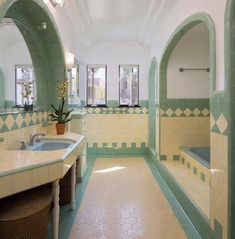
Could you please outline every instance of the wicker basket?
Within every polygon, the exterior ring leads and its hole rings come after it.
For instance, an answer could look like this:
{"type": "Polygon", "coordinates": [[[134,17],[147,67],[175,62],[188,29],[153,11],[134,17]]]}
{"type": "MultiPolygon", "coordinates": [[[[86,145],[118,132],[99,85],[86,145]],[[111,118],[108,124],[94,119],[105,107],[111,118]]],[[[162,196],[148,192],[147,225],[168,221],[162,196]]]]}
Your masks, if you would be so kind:
{"type": "Polygon", "coordinates": [[[51,206],[52,196],[51,188],[44,186],[37,188],[20,193],[0,200],[0,238],[9,239],[46,239],[47,237],[49,218],[50,210],[51,206]]]}
{"type": "MultiPolygon", "coordinates": [[[[71,201],[71,179],[72,169],[70,168],[64,177],[59,181],[60,187],[60,192],[59,199],[60,197],[59,203],[62,207],[62,205],[66,205],[70,203],[71,201]]],[[[77,174],[79,173],[78,169],[79,169],[80,158],[79,157],[76,161],[76,178],[78,177],[77,174]]],[[[77,188],[77,183],[76,186],[77,188]]]]}

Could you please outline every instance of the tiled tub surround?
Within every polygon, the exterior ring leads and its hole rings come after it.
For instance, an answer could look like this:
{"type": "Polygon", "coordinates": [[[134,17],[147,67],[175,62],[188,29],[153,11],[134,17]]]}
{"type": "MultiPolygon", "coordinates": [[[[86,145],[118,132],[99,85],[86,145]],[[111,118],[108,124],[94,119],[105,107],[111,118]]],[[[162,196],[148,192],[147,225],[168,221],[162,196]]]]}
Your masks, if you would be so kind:
{"type": "Polygon", "coordinates": [[[160,159],[166,159],[170,160],[175,159],[175,160],[179,159],[180,151],[180,147],[185,146],[189,147],[198,146],[205,147],[209,147],[210,143],[210,117],[160,117],[160,150],[161,154],[160,159]]]}
{"type": "Polygon", "coordinates": [[[188,150],[184,149],[181,148],[180,153],[180,158],[181,162],[185,167],[186,170],[188,170],[197,177],[203,182],[209,185],[210,185],[210,167],[208,167],[204,165],[197,160],[193,154],[188,153],[188,150]]]}
{"type": "Polygon", "coordinates": [[[54,206],[53,211],[53,224],[54,238],[58,239],[59,215],[59,179],[63,177],[71,167],[73,172],[71,181],[73,190],[71,196],[71,208],[75,208],[75,201],[74,196],[76,177],[75,178],[76,161],[77,157],[82,153],[85,145],[85,140],[83,136],[72,133],[67,133],[61,136],[55,135],[48,135],[44,138],[55,139],[66,139],[71,140],[75,143],[70,147],[66,149],[51,151],[5,150],[0,150],[0,198],[1,198],[44,184],[51,182],[53,183],[54,206]]]}
{"type": "Polygon", "coordinates": [[[167,161],[163,161],[163,164],[168,171],[171,175],[173,179],[180,187],[189,197],[192,202],[194,203],[198,211],[198,208],[200,208],[200,212],[206,216],[208,221],[210,217],[210,186],[206,183],[202,181],[200,177],[199,177],[190,170],[180,161],[166,160],[167,161]]]}

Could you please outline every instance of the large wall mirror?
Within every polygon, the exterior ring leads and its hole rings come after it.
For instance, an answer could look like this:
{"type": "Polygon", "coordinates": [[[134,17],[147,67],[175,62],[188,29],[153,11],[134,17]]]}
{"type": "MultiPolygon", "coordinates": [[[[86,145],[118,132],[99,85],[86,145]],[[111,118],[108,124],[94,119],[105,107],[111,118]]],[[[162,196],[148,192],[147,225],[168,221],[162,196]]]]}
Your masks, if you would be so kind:
{"type": "Polygon", "coordinates": [[[21,33],[18,28],[14,22],[11,18],[4,18],[0,25],[0,54],[1,80],[2,92],[0,102],[1,112],[14,110],[12,109],[18,110],[26,105],[32,105],[36,106],[36,81],[31,58],[28,48],[24,39],[21,33]]]}
{"type": "MultiPolygon", "coordinates": [[[[65,59],[64,52],[55,22],[47,6],[43,1],[39,0],[30,1],[26,0],[10,0],[6,1],[0,1],[0,7],[2,10],[0,13],[0,82],[1,87],[0,106],[2,112],[8,112],[14,109],[18,110],[26,104],[35,106],[37,110],[50,110],[51,104],[57,105],[58,101],[55,86],[57,82],[65,79],[65,59]]],[[[26,110],[33,110],[31,108],[26,110]]]]}

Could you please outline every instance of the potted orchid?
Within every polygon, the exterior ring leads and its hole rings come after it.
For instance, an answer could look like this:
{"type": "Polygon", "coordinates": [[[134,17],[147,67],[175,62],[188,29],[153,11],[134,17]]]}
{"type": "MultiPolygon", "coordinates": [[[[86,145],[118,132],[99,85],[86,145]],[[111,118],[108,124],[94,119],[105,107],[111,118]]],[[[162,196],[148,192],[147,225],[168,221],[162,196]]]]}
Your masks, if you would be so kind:
{"type": "Polygon", "coordinates": [[[68,94],[68,89],[69,83],[67,79],[63,80],[65,81],[59,82],[58,83],[57,89],[58,91],[58,99],[60,100],[59,105],[60,106],[56,107],[52,104],[51,105],[54,111],[54,113],[49,114],[49,118],[50,117],[52,121],[57,121],[56,126],[56,130],[58,135],[60,135],[64,134],[65,130],[65,124],[71,120],[70,114],[73,110],[66,111],[65,108],[65,104],[68,94]]]}

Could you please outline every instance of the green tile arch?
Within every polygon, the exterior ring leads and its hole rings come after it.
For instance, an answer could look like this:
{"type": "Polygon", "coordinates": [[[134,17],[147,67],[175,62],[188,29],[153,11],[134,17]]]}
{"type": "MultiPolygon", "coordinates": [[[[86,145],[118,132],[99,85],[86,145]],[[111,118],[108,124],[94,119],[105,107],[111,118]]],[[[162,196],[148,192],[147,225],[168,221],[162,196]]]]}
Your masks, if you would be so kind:
{"type": "Polygon", "coordinates": [[[37,82],[37,95],[38,105],[48,108],[51,103],[57,104],[57,98],[55,88],[56,82],[64,79],[65,75],[65,62],[64,53],[60,37],[56,25],[48,8],[44,2],[40,0],[34,0],[30,1],[26,0],[10,0],[6,1],[0,1],[0,22],[5,16],[13,19],[23,36],[29,49],[33,64],[37,82]],[[47,28],[44,33],[38,29],[42,22],[47,22],[47,28]]]}
{"type": "Polygon", "coordinates": [[[211,94],[215,91],[216,68],[216,50],[215,33],[215,29],[214,24],[211,18],[208,14],[204,13],[196,13],[188,18],[176,28],[172,35],[168,41],[162,55],[160,63],[160,107],[163,108],[175,107],[184,109],[186,107],[192,107],[192,104],[196,106],[204,105],[205,101],[208,106],[208,99],[198,99],[194,101],[193,99],[167,99],[167,68],[170,57],[172,52],[178,43],[184,35],[187,32],[196,25],[200,23],[204,23],[208,27],[210,39],[210,84],[211,94]]]}
{"type": "MultiPolygon", "coordinates": [[[[195,26],[200,23],[204,23],[207,27],[209,32],[210,46],[210,97],[211,99],[215,90],[216,70],[216,48],[215,29],[213,21],[209,15],[205,13],[196,13],[185,20],[179,25],[173,33],[168,41],[164,50],[161,58],[159,70],[160,80],[160,100],[159,104],[161,109],[173,108],[177,109],[178,108],[182,109],[188,108],[191,110],[200,107],[206,108],[210,106],[210,111],[213,112],[213,108],[211,107],[208,99],[196,99],[198,100],[190,99],[167,99],[167,68],[170,57],[172,52],[185,33],[195,26]]],[[[197,218],[201,218],[198,208],[191,205],[189,205],[189,201],[181,191],[175,191],[176,195],[177,193],[180,201],[182,197],[185,204],[184,206],[189,214],[192,209],[197,218]]],[[[199,225],[196,218],[192,218],[194,226],[203,233],[203,231],[209,231],[209,224],[202,230],[203,225],[199,225]]],[[[173,184],[172,180],[170,180],[169,176],[166,170],[161,167],[162,170],[166,176],[168,186],[174,191],[173,187],[171,187],[173,184]]],[[[174,181],[175,187],[179,188],[178,184],[174,181]]],[[[160,161],[156,161],[158,165],[162,165],[160,161]]]]}
{"type": "Polygon", "coordinates": [[[235,0],[227,0],[227,3],[225,11],[224,27],[225,29],[225,53],[224,57],[225,64],[224,101],[225,105],[227,106],[225,110],[226,110],[228,118],[228,129],[227,133],[228,137],[228,238],[235,238],[235,229],[234,231],[235,223],[235,186],[234,188],[235,182],[235,141],[234,137],[235,133],[235,82],[234,78],[235,72],[235,28],[234,29],[235,21],[235,0]]]}

